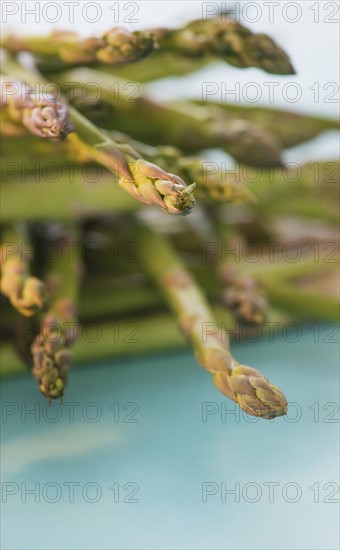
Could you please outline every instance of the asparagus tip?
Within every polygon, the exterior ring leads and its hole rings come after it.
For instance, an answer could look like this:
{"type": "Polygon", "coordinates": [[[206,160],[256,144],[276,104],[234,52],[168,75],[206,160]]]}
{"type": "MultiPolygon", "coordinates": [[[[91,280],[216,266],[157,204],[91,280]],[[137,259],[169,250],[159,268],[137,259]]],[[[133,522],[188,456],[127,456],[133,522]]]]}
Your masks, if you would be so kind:
{"type": "Polygon", "coordinates": [[[213,377],[214,384],[220,391],[233,399],[239,404],[240,408],[248,414],[266,419],[272,419],[278,416],[282,416],[286,414],[288,405],[285,397],[281,391],[275,386],[270,383],[259,371],[245,365],[239,365],[232,370],[230,375],[220,371],[215,373],[213,377]]]}

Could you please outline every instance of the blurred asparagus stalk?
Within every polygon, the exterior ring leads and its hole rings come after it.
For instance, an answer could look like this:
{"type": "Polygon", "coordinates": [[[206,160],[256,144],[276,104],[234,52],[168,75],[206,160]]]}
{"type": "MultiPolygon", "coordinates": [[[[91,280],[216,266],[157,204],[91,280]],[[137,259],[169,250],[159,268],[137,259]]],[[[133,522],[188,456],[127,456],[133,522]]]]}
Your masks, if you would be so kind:
{"type": "Polygon", "coordinates": [[[179,176],[168,173],[155,164],[146,161],[132,148],[118,144],[105,136],[91,123],[73,109],[72,116],[77,134],[70,136],[69,140],[75,153],[87,154],[89,159],[97,162],[115,174],[118,179],[117,183],[132,196],[142,203],[150,205],[154,203],[169,213],[186,215],[190,213],[195,203],[192,192],[196,184],[187,185],[179,176]]]}
{"type": "MultiPolygon", "coordinates": [[[[238,264],[229,262],[221,261],[221,255],[217,253],[215,256],[215,268],[223,288],[221,298],[222,302],[232,313],[238,322],[242,324],[251,324],[262,325],[266,318],[268,306],[264,291],[254,277],[246,272],[242,272],[238,264]]],[[[221,250],[223,245],[227,244],[227,248],[232,250],[235,246],[236,241],[239,245],[241,239],[240,235],[233,234],[219,223],[218,228],[218,239],[216,243],[217,252],[221,250]]]]}
{"type": "Polygon", "coordinates": [[[99,37],[81,38],[78,33],[67,31],[55,31],[47,36],[24,37],[15,35],[10,35],[2,39],[1,46],[10,52],[15,53],[26,51],[43,58],[47,58],[49,63],[56,58],[67,64],[87,64],[100,62],[105,64],[114,65],[124,63],[136,62],[151,53],[155,45],[153,37],[148,32],[141,31],[131,32],[123,28],[113,28],[99,37]]]}
{"type": "Polygon", "coordinates": [[[147,145],[132,139],[125,134],[119,134],[119,132],[109,132],[117,142],[128,143],[146,159],[155,162],[168,171],[177,173],[185,180],[193,181],[196,183],[195,192],[195,197],[200,200],[205,201],[211,201],[235,203],[251,203],[255,202],[255,197],[242,182],[233,181],[233,179],[225,176],[222,170],[208,170],[207,164],[203,158],[199,157],[190,157],[184,156],[180,150],[171,146],[161,146],[155,147],[147,145]]]}
{"type": "Polygon", "coordinates": [[[267,302],[265,298],[263,289],[261,289],[255,279],[251,277],[239,274],[236,267],[223,265],[219,270],[221,282],[223,286],[222,301],[225,305],[234,315],[238,322],[245,324],[254,323],[252,324],[262,325],[266,318],[267,302]]]}
{"type": "Polygon", "coordinates": [[[80,220],[95,216],[108,215],[115,212],[130,212],[138,210],[141,205],[128,195],[119,187],[112,186],[112,177],[108,174],[103,175],[97,183],[90,180],[80,171],[70,172],[65,169],[65,173],[52,182],[44,179],[43,175],[30,176],[24,175],[13,178],[9,178],[7,183],[2,184],[1,188],[2,198],[0,209],[3,223],[24,219],[28,221],[56,220],[65,221],[80,220]],[[16,200],[20,196],[20,201],[16,200]]]}
{"type": "MultiPolygon", "coordinates": [[[[339,130],[339,124],[337,120],[332,119],[319,116],[314,116],[287,111],[270,107],[247,106],[223,102],[218,102],[209,98],[209,105],[220,110],[228,115],[229,118],[243,119],[260,126],[276,138],[284,148],[290,148],[310,140],[318,136],[322,132],[330,130],[339,130]]],[[[207,101],[192,101],[196,104],[205,106],[207,101]]]]}
{"type": "MultiPolygon", "coordinates": [[[[111,76],[100,71],[88,68],[80,68],[48,75],[69,96],[70,100],[75,96],[75,90],[82,90],[88,82],[94,82],[100,87],[102,101],[111,104],[113,108],[113,117],[107,117],[104,128],[118,130],[126,133],[137,139],[153,145],[171,144],[182,149],[185,153],[213,147],[220,147],[233,156],[237,161],[247,163],[281,165],[281,148],[276,138],[259,126],[250,122],[221,115],[221,110],[192,104],[188,102],[169,104],[157,102],[143,92],[139,84],[114,78],[114,83],[111,76]]],[[[80,109],[86,107],[78,104],[80,109]]]]}
{"type": "Polygon", "coordinates": [[[31,317],[42,311],[47,307],[48,301],[48,296],[45,284],[39,279],[30,274],[30,257],[33,251],[29,241],[26,228],[23,223],[12,223],[4,227],[2,234],[2,239],[0,253],[0,262],[1,272],[0,291],[7,297],[14,308],[21,314],[27,317],[31,317]]]}
{"type": "Polygon", "coordinates": [[[166,239],[146,228],[139,226],[138,231],[138,237],[145,266],[163,292],[170,306],[173,310],[178,320],[180,327],[193,346],[198,361],[213,377],[213,382],[222,393],[239,404],[247,413],[269,419],[286,413],[287,403],[282,393],[274,386],[258,371],[247,366],[240,364],[230,355],[227,332],[221,328],[217,329],[217,323],[201,291],[166,239]]]}
{"type": "Polygon", "coordinates": [[[43,58],[57,58],[68,64],[87,64],[97,62],[108,64],[116,64],[136,61],[141,59],[151,52],[154,47],[155,38],[160,49],[192,58],[209,56],[220,58],[230,64],[241,68],[252,67],[257,67],[271,73],[282,74],[294,74],[294,70],[287,55],[274,41],[264,34],[254,34],[239,23],[229,19],[222,21],[215,19],[193,21],[177,29],[165,29],[161,28],[131,33],[125,29],[119,28],[112,29],[99,38],[93,37],[82,39],[76,33],[65,31],[57,31],[46,37],[20,37],[13,35],[4,38],[1,43],[2,47],[13,53],[28,51],[43,58]]]}
{"type": "Polygon", "coordinates": [[[70,349],[77,337],[76,304],[78,297],[78,290],[80,263],[80,257],[79,242],[79,234],[74,225],[70,225],[64,228],[64,233],[56,242],[58,253],[55,261],[48,263],[47,272],[45,278],[51,297],[51,304],[48,310],[41,320],[40,331],[32,343],[31,350],[33,358],[33,366],[32,373],[38,384],[40,390],[49,400],[61,398],[64,394],[69,369],[73,360],[73,355],[70,349]]]}
{"type": "Polygon", "coordinates": [[[154,34],[161,50],[167,50],[191,57],[203,57],[208,55],[220,58],[232,65],[240,68],[253,67],[258,67],[270,73],[281,74],[294,74],[294,70],[287,55],[270,37],[264,34],[254,34],[242,25],[234,20],[225,18],[224,21],[217,19],[198,20],[190,22],[182,28],[176,29],[156,29],[154,34]]]}

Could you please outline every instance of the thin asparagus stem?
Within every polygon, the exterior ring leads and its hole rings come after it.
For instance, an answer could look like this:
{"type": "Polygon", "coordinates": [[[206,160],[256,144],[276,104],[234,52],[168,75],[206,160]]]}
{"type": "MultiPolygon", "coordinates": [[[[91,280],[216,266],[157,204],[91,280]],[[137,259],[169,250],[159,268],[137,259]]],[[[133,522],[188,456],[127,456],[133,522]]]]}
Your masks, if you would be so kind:
{"type": "Polygon", "coordinates": [[[12,305],[18,312],[27,317],[31,317],[42,311],[47,307],[48,301],[48,295],[45,284],[39,279],[31,275],[29,266],[30,260],[29,256],[32,251],[27,234],[26,227],[22,224],[12,224],[4,228],[2,235],[2,240],[0,252],[0,259],[1,275],[0,290],[9,300],[12,305]]]}
{"type": "Polygon", "coordinates": [[[21,37],[14,35],[5,36],[0,45],[12,53],[19,53],[25,51],[46,58],[58,58],[67,64],[86,64],[99,62],[112,65],[135,62],[150,54],[155,45],[154,39],[148,31],[139,31],[131,32],[123,28],[113,28],[99,37],[91,37],[83,39],[75,32],[65,31],[54,31],[49,36],[21,37]]]}
{"type": "Polygon", "coordinates": [[[80,253],[79,246],[79,235],[74,226],[68,226],[63,236],[57,240],[58,252],[56,262],[50,263],[46,277],[46,282],[51,294],[52,301],[50,307],[42,319],[39,333],[34,340],[31,347],[33,359],[33,366],[32,373],[38,384],[40,391],[49,399],[57,399],[62,397],[67,383],[68,372],[73,360],[73,355],[70,349],[77,337],[77,326],[75,313],[78,289],[80,253]]]}
{"type": "MultiPolygon", "coordinates": [[[[145,204],[156,204],[169,213],[186,215],[190,213],[195,202],[192,192],[195,186],[194,182],[187,186],[179,176],[167,173],[159,167],[144,160],[130,147],[124,147],[112,141],[106,136],[93,124],[71,107],[71,117],[76,133],[71,133],[68,137],[68,141],[76,154],[99,163],[112,172],[118,179],[117,183],[136,199],[145,204]]],[[[22,77],[29,85],[44,84],[44,79],[36,73],[14,60],[6,59],[3,64],[3,71],[22,77]]]]}
{"type": "Polygon", "coordinates": [[[177,317],[180,327],[193,346],[199,363],[212,375],[214,384],[225,395],[239,404],[239,406],[249,414],[269,419],[286,413],[287,403],[281,391],[270,383],[259,371],[244,365],[240,365],[232,356],[229,350],[227,334],[222,328],[209,332],[205,327],[216,328],[217,323],[201,291],[166,239],[144,227],[138,227],[138,233],[141,253],[145,262],[146,268],[164,293],[167,300],[177,317]]]}

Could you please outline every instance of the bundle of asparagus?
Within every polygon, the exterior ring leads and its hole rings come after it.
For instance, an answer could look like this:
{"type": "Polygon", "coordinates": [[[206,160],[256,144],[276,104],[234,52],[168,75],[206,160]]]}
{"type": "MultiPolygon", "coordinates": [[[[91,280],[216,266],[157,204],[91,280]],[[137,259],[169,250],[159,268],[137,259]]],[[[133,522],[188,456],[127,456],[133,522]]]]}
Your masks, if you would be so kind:
{"type": "Polygon", "coordinates": [[[6,37],[1,41],[5,57],[2,65],[1,134],[5,137],[2,169],[1,289],[6,320],[3,327],[2,366],[4,372],[20,372],[25,358],[40,390],[49,400],[63,397],[73,356],[78,360],[147,352],[185,345],[185,339],[191,343],[198,361],[210,373],[217,388],[249,414],[269,419],[287,413],[286,397],[260,371],[238,363],[231,354],[229,339],[242,336],[244,327],[251,330],[299,319],[337,319],[333,261],[337,256],[336,210],[338,164],[329,177],[329,163],[320,164],[317,181],[311,165],[303,166],[298,183],[291,175],[292,169],[283,169],[282,150],[335,126],[333,122],[281,112],[282,126],[274,124],[275,113],[269,110],[193,102],[158,103],[137,84],[135,101],[128,101],[125,77],[138,74],[143,82],[168,75],[187,74],[218,57],[239,68],[256,67],[271,73],[290,74],[294,72],[287,55],[266,35],[254,35],[237,22],[210,20],[205,22],[195,21],[176,30],[158,29],[132,33],[118,27],[101,36],[82,39],[74,33],[59,32],[47,37],[6,37]],[[241,170],[228,174],[219,169],[211,170],[200,151],[221,147],[235,158],[241,170]],[[101,87],[101,98],[92,103],[82,92],[90,80],[101,87]],[[301,262],[284,262],[288,244],[294,242],[301,254],[301,262]],[[94,322],[101,337],[95,346],[81,329],[94,322]],[[260,261],[252,263],[243,252],[251,245],[261,249],[260,261]],[[179,324],[178,333],[166,309],[168,304],[179,324]],[[22,254],[31,236],[34,255],[22,254]],[[48,177],[47,165],[57,168],[57,177],[48,177]],[[52,261],[47,254],[52,243],[58,254],[52,261]],[[329,238],[336,245],[329,260],[329,238]],[[226,251],[231,249],[238,257],[230,260],[226,251]],[[295,230],[287,235],[287,219],[295,230]],[[140,205],[155,205],[161,209],[145,209],[140,205]],[[122,327],[127,332],[122,339],[118,332],[122,327]],[[316,243],[320,261],[315,263],[316,243]],[[112,319],[119,330],[112,333],[112,319]],[[21,358],[15,356],[13,350],[21,350],[21,358]],[[20,52],[30,52],[23,61],[20,52]],[[53,95],[51,82],[57,86],[53,95]]]}

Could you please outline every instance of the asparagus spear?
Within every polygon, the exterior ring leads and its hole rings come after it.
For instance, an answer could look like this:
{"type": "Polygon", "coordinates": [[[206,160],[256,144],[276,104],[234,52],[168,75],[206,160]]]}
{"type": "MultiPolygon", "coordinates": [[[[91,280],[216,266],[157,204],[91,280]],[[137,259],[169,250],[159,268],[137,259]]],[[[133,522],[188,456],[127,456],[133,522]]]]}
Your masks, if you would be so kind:
{"type": "Polygon", "coordinates": [[[51,304],[48,310],[41,320],[40,331],[32,343],[31,350],[33,358],[33,366],[32,373],[38,384],[40,391],[49,399],[62,398],[67,382],[68,370],[72,364],[73,355],[70,349],[77,336],[77,326],[75,312],[78,290],[78,284],[80,265],[80,254],[78,233],[73,225],[69,225],[62,236],[56,241],[58,252],[56,261],[50,263],[45,279],[51,295],[51,304]]]}
{"type": "MultiPolygon", "coordinates": [[[[215,268],[223,288],[221,299],[223,304],[230,310],[238,322],[242,324],[254,323],[261,326],[265,320],[268,307],[264,292],[255,278],[248,273],[242,271],[239,265],[221,260],[221,255],[216,253],[214,258],[215,268]]],[[[235,249],[236,243],[240,243],[241,236],[233,234],[220,224],[218,224],[219,232],[216,242],[218,251],[222,250],[224,245],[228,242],[228,248],[235,249]]]]}
{"type": "Polygon", "coordinates": [[[270,73],[281,74],[294,74],[294,70],[287,55],[271,38],[264,34],[254,34],[238,22],[231,19],[223,21],[216,19],[194,20],[180,29],[157,29],[154,33],[161,49],[171,51],[192,57],[199,57],[210,55],[221,58],[230,64],[240,68],[253,67],[258,67],[270,73]]]}
{"type": "Polygon", "coordinates": [[[229,19],[223,22],[216,19],[210,19],[206,21],[194,21],[178,29],[153,29],[145,31],[130,32],[122,28],[113,28],[101,37],[91,37],[87,39],[81,39],[76,33],[65,31],[57,31],[46,37],[28,37],[24,38],[13,35],[3,38],[2,46],[13,53],[27,51],[44,58],[52,57],[57,58],[68,64],[85,64],[97,62],[108,64],[117,64],[140,60],[152,51],[156,40],[161,50],[178,53],[182,56],[197,57],[214,56],[222,59],[228,63],[240,68],[251,67],[258,67],[270,73],[283,74],[294,74],[294,70],[287,55],[274,41],[264,34],[254,34],[239,23],[229,19]]]}
{"type": "Polygon", "coordinates": [[[2,40],[2,47],[13,53],[19,53],[25,51],[30,52],[36,55],[49,58],[58,58],[67,64],[86,64],[99,62],[111,65],[134,62],[138,61],[150,53],[155,45],[152,35],[146,31],[131,32],[126,29],[117,27],[111,29],[100,37],[90,37],[83,40],[76,32],[64,31],[54,31],[48,36],[24,37],[9,35],[2,40]]]}
{"type": "Polygon", "coordinates": [[[69,118],[69,110],[65,101],[61,100],[57,100],[50,94],[41,94],[29,89],[23,82],[1,77],[1,90],[0,105],[15,122],[19,122],[25,126],[32,134],[42,138],[47,138],[58,141],[65,139],[68,134],[74,130],[69,118]]]}
{"type": "Polygon", "coordinates": [[[240,323],[244,324],[251,323],[262,325],[265,320],[265,316],[267,304],[263,294],[255,280],[250,277],[241,276],[233,266],[223,267],[223,271],[220,276],[224,286],[224,290],[222,296],[222,301],[240,323]]]}
{"type": "Polygon", "coordinates": [[[196,185],[195,190],[195,197],[204,201],[211,200],[219,202],[242,203],[251,203],[255,202],[255,197],[246,186],[225,175],[222,170],[207,171],[205,159],[198,157],[190,157],[184,156],[178,148],[168,145],[155,147],[133,140],[128,135],[117,132],[109,132],[109,134],[116,141],[120,143],[128,143],[146,159],[154,162],[158,164],[164,169],[170,172],[178,173],[184,180],[195,181],[196,185]]]}
{"type": "MultiPolygon", "coordinates": [[[[284,148],[289,148],[303,143],[316,137],[321,133],[328,130],[339,130],[339,124],[337,120],[322,117],[296,113],[272,108],[247,106],[220,102],[210,101],[209,105],[220,110],[228,115],[228,117],[246,120],[260,126],[278,139],[281,144],[284,148]]],[[[206,105],[206,102],[198,101],[193,102],[199,105],[206,105]]]]}
{"type": "MultiPolygon", "coordinates": [[[[186,215],[190,213],[195,203],[192,192],[196,184],[187,185],[178,175],[168,173],[157,166],[144,160],[139,154],[130,147],[125,147],[114,142],[107,137],[94,125],[73,108],[70,108],[71,117],[76,133],[71,133],[68,137],[68,141],[72,146],[74,154],[90,161],[96,161],[112,172],[117,178],[117,183],[136,199],[145,204],[156,204],[169,213],[186,215]]],[[[6,59],[2,67],[5,72],[24,79],[30,86],[36,86],[37,83],[46,84],[43,78],[38,74],[21,65],[18,61],[6,59]]]]}
{"type": "Polygon", "coordinates": [[[169,213],[186,215],[190,213],[196,202],[192,193],[195,187],[195,183],[188,185],[178,176],[167,172],[158,166],[145,160],[134,149],[119,144],[108,138],[86,119],[72,109],[72,117],[77,133],[70,136],[69,141],[75,153],[87,154],[89,159],[97,162],[115,174],[118,179],[117,183],[132,196],[144,204],[150,205],[154,203],[169,213]]]}
{"type": "Polygon", "coordinates": [[[47,307],[48,301],[48,295],[45,284],[39,279],[30,275],[29,262],[29,251],[32,250],[27,235],[26,228],[21,224],[16,224],[12,223],[3,230],[2,235],[2,242],[0,252],[1,280],[0,285],[0,290],[9,300],[12,305],[18,312],[27,317],[31,317],[42,311],[47,307]]]}
{"type": "Polygon", "coordinates": [[[102,100],[112,105],[113,115],[107,118],[104,127],[109,130],[114,129],[129,134],[136,139],[155,145],[166,145],[170,143],[181,149],[186,153],[200,150],[205,148],[220,147],[233,156],[237,161],[247,163],[281,165],[281,147],[275,137],[259,126],[251,122],[222,115],[220,109],[191,104],[187,102],[178,102],[171,104],[157,102],[151,99],[138,84],[131,98],[131,83],[117,78],[113,80],[111,76],[100,71],[88,68],[79,68],[48,76],[68,94],[71,101],[75,95],[75,90],[81,90],[89,82],[95,82],[100,87],[102,100]]]}
{"type": "Polygon", "coordinates": [[[216,321],[201,291],[166,239],[144,227],[138,227],[138,236],[142,255],[147,269],[163,292],[169,304],[175,313],[181,328],[186,336],[192,343],[198,360],[206,370],[212,374],[213,381],[217,388],[228,397],[238,403],[241,408],[251,415],[264,417],[268,419],[285,414],[287,409],[287,403],[281,391],[270,383],[259,371],[244,365],[240,365],[231,355],[227,341],[227,333],[222,329],[205,334],[205,326],[216,327],[216,321]]]}

